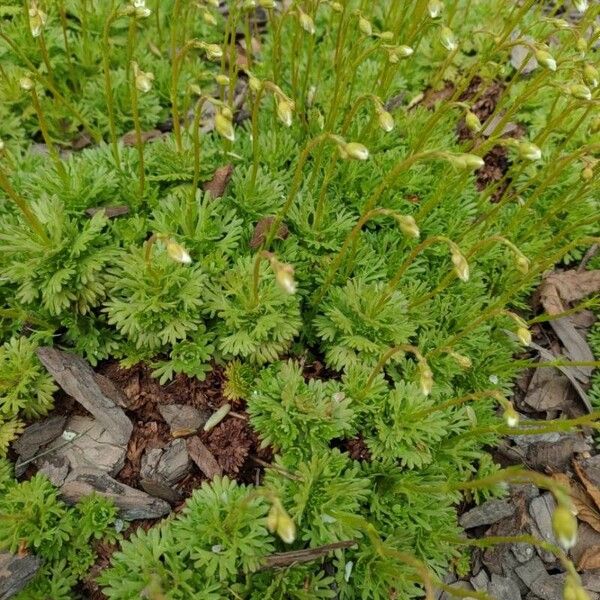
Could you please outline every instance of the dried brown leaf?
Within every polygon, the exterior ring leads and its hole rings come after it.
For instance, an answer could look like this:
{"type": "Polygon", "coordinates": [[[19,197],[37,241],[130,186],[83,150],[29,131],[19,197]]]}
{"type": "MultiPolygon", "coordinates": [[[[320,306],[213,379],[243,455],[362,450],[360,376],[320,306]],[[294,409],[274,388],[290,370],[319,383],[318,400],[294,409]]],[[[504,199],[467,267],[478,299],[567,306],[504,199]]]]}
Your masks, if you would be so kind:
{"type": "Polygon", "coordinates": [[[569,490],[570,496],[577,511],[577,515],[578,519],[590,525],[596,532],[600,533],[600,513],[595,505],[593,500],[580,484],[570,479],[569,476],[563,473],[553,475],[553,478],[569,490]]]}
{"type": "Polygon", "coordinates": [[[222,475],[223,471],[213,454],[210,451],[197,436],[195,436],[188,439],[186,443],[188,451],[190,457],[207,477],[211,479],[218,475],[222,475]]]}
{"type": "MultiPolygon", "coordinates": [[[[162,136],[162,132],[157,129],[152,129],[141,134],[142,144],[162,136]]],[[[122,142],[124,146],[135,146],[137,143],[136,131],[130,131],[122,136],[122,142]]]]}
{"type": "Polygon", "coordinates": [[[600,568],[600,546],[596,545],[588,548],[584,551],[578,563],[577,568],[579,570],[592,570],[600,568]]]}
{"type": "Polygon", "coordinates": [[[205,183],[203,187],[204,190],[209,192],[213,198],[219,198],[223,196],[231,179],[234,170],[234,166],[230,164],[217,168],[211,180],[205,183]]]}
{"type": "Polygon", "coordinates": [[[577,475],[581,481],[590,497],[591,497],[598,508],[600,509],[600,490],[591,479],[586,472],[584,467],[580,461],[573,461],[573,466],[577,475]]]}
{"type": "MultiPolygon", "coordinates": [[[[264,243],[266,236],[274,221],[275,217],[271,216],[268,216],[263,218],[256,224],[252,238],[250,242],[251,249],[257,249],[264,243]]],[[[282,240],[286,239],[288,237],[289,231],[287,227],[284,223],[280,223],[277,233],[275,237],[282,240]]]]}
{"type": "Polygon", "coordinates": [[[553,315],[561,313],[568,309],[568,305],[589,295],[600,291],[600,270],[583,271],[569,270],[570,271],[555,272],[548,275],[540,287],[539,293],[541,302],[548,314],[553,315]]]}

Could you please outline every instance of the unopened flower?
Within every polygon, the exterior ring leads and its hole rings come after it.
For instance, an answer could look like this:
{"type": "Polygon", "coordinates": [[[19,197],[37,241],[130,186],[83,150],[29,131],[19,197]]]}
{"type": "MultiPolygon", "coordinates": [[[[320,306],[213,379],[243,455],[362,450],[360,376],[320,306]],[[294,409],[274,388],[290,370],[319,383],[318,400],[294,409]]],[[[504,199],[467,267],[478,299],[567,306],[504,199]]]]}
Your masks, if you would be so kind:
{"type": "Polygon", "coordinates": [[[363,161],[369,159],[369,151],[363,144],[356,142],[348,142],[350,143],[345,143],[343,147],[344,151],[348,157],[357,160],[361,160],[363,161]]]}
{"type": "Polygon", "coordinates": [[[267,529],[272,533],[276,533],[286,544],[292,544],[296,537],[296,529],[295,524],[279,500],[274,498],[271,507],[267,516],[267,529]]]}
{"type": "Polygon", "coordinates": [[[388,61],[393,64],[398,63],[401,59],[406,58],[412,55],[414,51],[410,46],[404,45],[397,46],[386,46],[388,53],[388,61]]]}
{"type": "Polygon", "coordinates": [[[521,273],[526,274],[529,272],[530,266],[530,261],[525,255],[521,254],[517,254],[515,260],[515,264],[517,268],[521,273]]]}
{"type": "Polygon", "coordinates": [[[269,261],[274,272],[277,284],[282,290],[288,294],[295,294],[297,287],[294,277],[294,269],[292,265],[281,262],[273,255],[270,255],[269,261]]]}
{"type": "Polygon", "coordinates": [[[308,33],[311,35],[314,35],[316,30],[315,27],[314,22],[311,16],[304,12],[300,11],[299,19],[301,27],[308,33]]]}
{"type": "Polygon", "coordinates": [[[287,98],[283,97],[279,97],[277,101],[277,115],[279,119],[286,127],[290,127],[292,124],[293,113],[295,106],[293,102],[287,98]]]}
{"type": "Polygon", "coordinates": [[[588,181],[592,180],[594,176],[594,172],[593,168],[589,165],[586,165],[582,170],[581,175],[584,181],[588,181]]]}
{"type": "Polygon", "coordinates": [[[275,4],[274,0],[258,0],[258,3],[261,8],[267,9],[271,9],[275,8],[275,4]]]}
{"type": "Polygon", "coordinates": [[[207,432],[211,430],[219,424],[228,415],[231,410],[231,404],[226,403],[213,413],[206,422],[203,427],[203,431],[207,432]]]}
{"type": "Polygon", "coordinates": [[[583,13],[587,11],[589,4],[588,5],[588,0],[573,0],[573,3],[576,9],[579,13],[583,13]]]}
{"type": "Polygon", "coordinates": [[[511,402],[506,401],[504,409],[503,417],[508,427],[513,428],[517,426],[519,422],[519,415],[511,402]]]}
{"type": "Polygon", "coordinates": [[[391,31],[384,31],[376,34],[374,34],[382,40],[387,41],[392,41],[395,37],[393,32],[391,31]]]}
{"type": "Polygon", "coordinates": [[[587,63],[584,67],[583,71],[583,75],[584,79],[588,85],[592,88],[598,87],[600,77],[598,70],[593,64],[587,63]]]}
{"type": "Polygon", "coordinates": [[[475,113],[470,110],[468,110],[465,116],[465,123],[467,127],[471,132],[476,133],[480,132],[482,128],[481,122],[479,118],[475,113]]]}
{"type": "Polygon", "coordinates": [[[452,358],[457,362],[459,366],[465,369],[470,369],[472,366],[472,362],[470,358],[464,355],[458,353],[454,351],[448,352],[452,358]]]}
{"type": "Polygon", "coordinates": [[[219,73],[219,74],[215,76],[215,79],[218,84],[222,86],[226,86],[230,84],[230,78],[226,75],[222,73],[219,73]]]}
{"type": "Polygon", "coordinates": [[[456,38],[454,34],[450,28],[446,26],[442,26],[440,33],[440,41],[443,46],[449,51],[453,51],[457,49],[458,45],[456,38]]]}
{"type": "Polygon", "coordinates": [[[527,160],[534,161],[540,160],[542,156],[542,152],[540,148],[534,144],[526,141],[522,141],[517,143],[517,148],[519,155],[523,158],[527,160]]]}
{"type": "Polygon", "coordinates": [[[394,128],[395,125],[393,117],[389,112],[382,108],[378,109],[378,119],[380,127],[386,132],[391,132],[394,128]]]}
{"type": "Polygon", "coordinates": [[[171,259],[178,263],[185,264],[190,264],[192,261],[191,257],[184,247],[173,240],[172,239],[168,239],[165,244],[167,253],[171,259]]]}
{"type": "Polygon", "coordinates": [[[432,19],[437,19],[441,14],[443,9],[443,5],[441,0],[429,0],[428,5],[428,10],[429,14],[432,19]]]}
{"type": "Polygon", "coordinates": [[[205,23],[209,25],[213,26],[217,24],[217,21],[215,17],[210,11],[206,10],[202,12],[202,17],[205,23]]]}
{"type": "Polygon", "coordinates": [[[532,337],[530,330],[525,326],[519,326],[517,329],[517,336],[519,340],[523,345],[527,346],[531,345],[532,337]]]}
{"type": "Polygon", "coordinates": [[[591,100],[592,96],[591,91],[585,84],[574,84],[568,87],[569,93],[574,97],[578,99],[585,100],[591,100]]]}
{"type": "Polygon", "coordinates": [[[146,18],[150,16],[152,12],[150,8],[146,7],[145,0],[133,0],[132,4],[134,8],[134,13],[137,18],[146,18]]]}
{"type": "Polygon", "coordinates": [[[547,51],[542,49],[538,49],[535,53],[535,57],[539,64],[544,67],[552,71],[556,71],[557,67],[556,61],[552,55],[547,51]]]}
{"type": "Polygon", "coordinates": [[[420,231],[415,220],[412,216],[408,215],[398,215],[396,219],[399,225],[400,229],[405,235],[418,239],[420,236],[420,231]]]}
{"type": "Polygon", "coordinates": [[[138,90],[143,93],[148,93],[152,88],[153,83],[154,79],[154,74],[150,72],[146,72],[136,69],[135,78],[135,85],[138,90]]]}
{"type": "Polygon", "coordinates": [[[372,36],[372,27],[371,23],[367,19],[360,15],[359,20],[359,28],[361,32],[368,36],[372,36]]]}
{"type": "Polygon", "coordinates": [[[32,37],[39,37],[42,32],[47,20],[47,15],[35,5],[32,5],[29,9],[29,24],[32,37]]]}
{"type": "Polygon", "coordinates": [[[458,278],[465,282],[469,280],[470,275],[470,271],[468,263],[466,259],[462,253],[456,248],[452,250],[451,259],[454,266],[454,270],[458,278]]]}
{"type": "Polygon", "coordinates": [[[579,36],[576,42],[577,51],[578,50],[583,54],[587,51],[588,47],[588,43],[585,37],[579,36]]]}
{"type": "Polygon", "coordinates": [[[448,161],[453,165],[458,168],[468,170],[475,170],[479,169],[485,165],[484,160],[480,157],[476,155],[467,153],[461,154],[448,154],[447,157],[448,161]]]}
{"type": "Polygon", "coordinates": [[[433,374],[429,366],[426,361],[423,359],[418,362],[419,376],[419,384],[422,392],[426,397],[431,393],[433,386],[433,374]]]}
{"type": "Polygon", "coordinates": [[[217,44],[205,44],[204,47],[208,60],[220,60],[223,55],[223,51],[221,47],[217,44]]]}
{"type": "Polygon", "coordinates": [[[565,550],[568,550],[575,545],[577,538],[577,521],[571,510],[565,504],[559,504],[554,511],[552,517],[552,526],[554,534],[557,540],[565,550]]]}
{"type": "Polygon", "coordinates": [[[20,79],[19,82],[21,89],[28,91],[32,90],[34,86],[34,83],[32,79],[26,76],[20,79]]]}
{"type": "Polygon", "coordinates": [[[233,142],[235,139],[235,132],[230,115],[224,110],[219,110],[215,116],[214,122],[216,131],[223,137],[228,140],[233,142]]]}
{"type": "Polygon", "coordinates": [[[338,12],[338,13],[343,11],[343,6],[338,2],[332,2],[331,1],[330,6],[334,12],[338,12]]]}

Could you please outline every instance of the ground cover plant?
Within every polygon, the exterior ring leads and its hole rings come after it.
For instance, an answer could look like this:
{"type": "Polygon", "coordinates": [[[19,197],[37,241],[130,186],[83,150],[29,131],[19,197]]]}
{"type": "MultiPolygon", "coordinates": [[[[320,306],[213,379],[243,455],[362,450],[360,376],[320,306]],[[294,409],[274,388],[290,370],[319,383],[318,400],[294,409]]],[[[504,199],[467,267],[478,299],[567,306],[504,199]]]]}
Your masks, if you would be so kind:
{"type": "MultiPolygon", "coordinates": [[[[574,419],[521,422],[509,399],[514,379],[529,362],[529,297],[549,268],[577,261],[598,238],[598,77],[599,6],[582,1],[504,3],[485,0],[348,1],[114,2],[71,0],[0,4],[0,337],[0,456],[6,456],[25,424],[52,411],[56,386],[36,357],[36,348],[50,345],[71,350],[96,367],[118,359],[127,368],[143,363],[164,386],[181,374],[202,382],[216,369],[225,373],[224,395],[273,455],[258,484],[222,475],[201,484],[179,513],[124,539],[98,580],[106,599],[261,598],[432,599],[446,571],[468,569],[468,548],[515,541],[510,539],[467,539],[457,523],[458,504],[502,495],[507,482],[531,481],[552,491],[557,504],[552,525],[564,551],[546,541],[526,540],[557,554],[566,570],[565,600],[587,598],[567,554],[577,532],[570,498],[562,486],[541,474],[496,466],[488,450],[505,434],[540,433],[595,426],[597,412],[574,419]],[[317,552],[282,568],[265,568],[269,556],[290,549],[317,552]]],[[[90,539],[115,536],[115,509],[97,496],[68,509],[41,474],[17,483],[4,460],[0,465],[0,550],[39,553],[45,567],[18,598],[70,598],[94,559],[90,539]],[[36,514],[35,528],[17,515],[36,514]]],[[[452,594],[489,599],[488,594],[450,589],[452,594]]]]}

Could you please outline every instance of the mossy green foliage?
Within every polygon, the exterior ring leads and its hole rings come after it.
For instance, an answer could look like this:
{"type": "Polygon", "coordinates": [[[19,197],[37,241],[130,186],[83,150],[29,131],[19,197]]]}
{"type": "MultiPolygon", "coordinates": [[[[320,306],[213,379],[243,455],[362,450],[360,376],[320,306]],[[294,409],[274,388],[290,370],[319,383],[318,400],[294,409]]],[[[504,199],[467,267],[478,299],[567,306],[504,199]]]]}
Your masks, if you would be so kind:
{"type": "MultiPolygon", "coordinates": [[[[93,363],[112,357],[130,365],[145,360],[165,384],[178,372],[203,378],[215,362],[225,366],[227,398],[246,401],[251,425],[277,455],[259,487],[245,487],[223,478],[196,490],[182,514],[126,541],[101,579],[108,598],[285,598],[402,599],[422,596],[422,572],[401,557],[413,556],[437,575],[463,560],[456,514],[462,482],[490,477],[499,469],[484,448],[507,432],[496,398],[508,394],[517,372],[516,313],[527,317],[528,298],[546,269],[581,256],[598,227],[598,185],[582,172],[597,159],[599,136],[592,103],[568,92],[598,56],[580,42],[599,7],[568,28],[541,13],[541,4],[517,9],[509,2],[448,0],[441,17],[430,18],[426,2],[349,2],[340,14],[334,2],[293,2],[287,12],[272,11],[259,55],[249,68],[251,120],[234,126],[235,140],[195,130],[187,114],[197,111],[198,88],[227,125],[227,107],[233,106],[236,71],[226,59],[211,64],[198,46],[184,57],[173,95],[170,51],[193,37],[221,43],[225,32],[245,23],[244,2],[229,2],[230,13],[211,27],[195,4],[161,1],[157,16],[134,20],[133,50],[128,49],[130,17],[119,17],[110,29],[114,127],[119,135],[136,125],[145,129],[168,117],[174,105],[184,118],[178,131],[135,148],[100,144],[69,157],[62,168],[41,155],[24,151],[26,134],[39,131],[34,110],[16,82],[25,72],[23,52],[45,73],[39,40],[27,39],[20,2],[8,3],[6,36],[24,41],[21,55],[1,46],[9,63],[2,94],[12,94],[0,127],[7,127],[0,196],[0,332],[8,353],[24,344],[27,390],[14,401],[4,445],[12,438],[17,418],[43,415],[51,391],[28,344],[50,343],[71,349],[93,363]],[[526,137],[516,142],[505,138],[501,127],[489,137],[459,141],[455,132],[473,98],[463,96],[475,74],[482,78],[480,92],[499,79],[506,88],[495,112],[526,126],[526,137]],[[517,28],[541,45],[552,42],[559,68],[520,78],[508,64],[511,31],[517,28]],[[357,544],[308,564],[262,571],[264,558],[273,552],[351,540],[357,544]],[[472,168],[460,168],[466,159],[474,166],[493,145],[507,145],[505,179],[478,192],[472,168]],[[126,71],[128,56],[156,75],[151,91],[139,94],[140,122],[134,123],[126,71]],[[297,538],[290,546],[269,532],[269,508],[276,496],[296,523],[297,538]],[[198,189],[223,165],[233,164],[234,176],[220,198],[198,189]],[[431,108],[410,99],[453,80],[455,93],[431,108]],[[460,46],[451,55],[441,42],[442,25],[451,26],[460,46]],[[384,101],[393,97],[392,132],[379,128],[384,101]],[[125,205],[127,213],[114,218],[85,211],[125,205]],[[358,463],[349,454],[351,437],[371,459],[358,463]],[[213,76],[221,68],[232,80],[212,94],[213,76]],[[276,217],[257,245],[255,226],[266,217],[276,217]],[[540,160],[525,144],[528,139],[542,148],[540,160]],[[403,58],[401,46],[411,46],[415,54],[403,58]],[[358,9],[375,32],[368,35],[358,9]],[[412,216],[421,238],[406,223],[412,216]],[[18,209],[22,198],[32,213],[18,209]]],[[[85,2],[66,1],[74,76],[70,78],[58,12],[52,9],[44,32],[57,82],[108,142],[113,142],[105,106],[109,95],[102,78],[101,38],[108,7],[82,13],[85,2]]],[[[79,121],[38,77],[36,88],[54,138],[69,140],[79,121]]],[[[500,493],[500,486],[484,485],[469,492],[475,502],[500,493]]]]}

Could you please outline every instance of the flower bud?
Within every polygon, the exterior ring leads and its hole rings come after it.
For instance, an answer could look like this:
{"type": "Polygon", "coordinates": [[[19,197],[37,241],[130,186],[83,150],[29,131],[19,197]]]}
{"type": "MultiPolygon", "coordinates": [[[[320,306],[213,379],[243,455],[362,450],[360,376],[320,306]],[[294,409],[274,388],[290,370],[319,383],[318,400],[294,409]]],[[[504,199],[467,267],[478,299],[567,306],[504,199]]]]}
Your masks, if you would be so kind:
{"type": "Polygon", "coordinates": [[[429,14],[432,19],[437,19],[441,14],[443,9],[443,5],[441,0],[429,0],[428,5],[428,10],[429,14]]]}
{"type": "Polygon", "coordinates": [[[222,73],[219,73],[219,74],[215,76],[215,79],[218,84],[222,86],[228,86],[230,83],[230,78],[226,75],[222,73]]]}
{"type": "Polygon", "coordinates": [[[577,48],[582,54],[586,52],[588,48],[588,44],[587,40],[583,37],[578,37],[577,41],[576,42],[576,46],[577,48]]]}
{"type": "Polygon", "coordinates": [[[470,110],[468,110],[465,116],[465,123],[467,127],[471,132],[476,133],[480,132],[482,128],[481,122],[477,115],[470,110]]]}
{"type": "Polygon", "coordinates": [[[598,116],[593,119],[590,124],[590,133],[595,134],[599,132],[600,132],[600,116],[598,116]]]}
{"type": "Polygon", "coordinates": [[[515,261],[515,264],[518,271],[524,274],[528,274],[530,267],[530,262],[528,258],[522,254],[517,254],[515,261]]]}
{"type": "Polygon", "coordinates": [[[292,125],[292,121],[293,111],[295,107],[293,102],[288,99],[283,97],[279,97],[277,101],[277,115],[279,119],[286,127],[290,127],[292,125]]]}
{"type": "Polygon", "coordinates": [[[331,1],[330,6],[334,12],[339,12],[337,13],[343,12],[343,6],[338,2],[332,2],[331,1]]]}
{"type": "Polygon", "coordinates": [[[235,133],[231,118],[228,116],[226,111],[222,109],[216,113],[214,122],[216,131],[223,137],[228,140],[232,142],[235,140],[235,133]]]}
{"type": "Polygon", "coordinates": [[[536,161],[541,159],[542,155],[541,149],[537,146],[530,142],[524,141],[517,143],[517,148],[519,156],[524,159],[532,161],[536,161]]]}
{"type": "Polygon", "coordinates": [[[420,236],[420,231],[415,220],[412,216],[408,215],[398,215],[396,219],[403,234],[418,239],[420,236]]]}
{"type": "Polygon", "coordinates": [[[357,142],[344,143],[343,148],[348,157],[357,160],[363,161],[369,159],[369,152],[367,148],[362,144],[357,142]]]}
{"type": "Polygon", "coordinates": [[[249,75],[248,83],[250,88],[254,93],[258,93],[262,88],[263,86],[262,81],[255,76],[253,75],[249,75]]]}
{"type": "Polygon", "coordinates": [[[269,532],[273,533],[276,531],[279,518],[279,501],[274,501],[269,510],[267,516],[266,525],[269,532]]]}
{"type": "Polygon", "coordinates": [[[590,165],[586,165],[582,170],[581,175],[584,181],[588,181],[592,180],[594,176],[594,172],[592,167],[590,165]]]}
{"type": "Polygon", "coordinates": [[[556,61],[550,53],[545,50],[539,50],[535,51],[535,57],[539,64],[544,67],[551,71],[556,71],[557,67],[556,61]]]}
{"type": "Polygon", "coordinates": [[[453,351],[449,352],[450,356],[454,359],[461,368],[466,369],[470,369],[472,366],[472,362],[470,358],[466,356],[453,351]]]}
{"type": "Polygon", "coordinates": [[[585,100],[591,100],[592,96],[590,89],[586,85],[582,84],[574,84],[569,86],[568,90],[570,94],[574,97],[578,99],[585,100]]]}
{"type": "Polygon", "coordinates": [[[390,113],[382,108],[378,109],[378,118],[379,124],[382,130],[389,133],[393,130],[395,125],[393,117],[390,113]]]}
{"type": "Polygon", "coordinates": [[[446,26],[442,26],[440,33],[440,41],[444,48],[445,48],[449,51],[455,51],[458,47],[457,41],[454,34],[450,28],[446,26]]]}
{"type": "Polygon", "coordinates": [[[134,8],[134,14],[136,18],[146,18],[150,16],[152,12],[151,9],[147,8],[144,0],[133,0],[132,4],[134,8]]]}
{"type": "Polygon", "coordinates": [[[192,261],[191,257],[184,247],[179,244],[171,239],[166,240],[166,251],[170,258],[176,262],[183,264],[190,264],[192,261]]]}
{"type": "Polygon", "coordinates": [[[587,10],[589,5],[588,4],[588,0],[573,0],[573,4],[578,12],[581,13],[585,13],[587,10]]]}
{"type": "Polygon", "coordinates": [[[588,63],[584,66],[583,75],[585,82],[592,88],[598,87],[599,81],[599,73],[597,68],[593,65],[588,63]]]}
{"type": "Polygon", "coordinates": [[[431,393],[433,386],[433,374],[429,366],[426,361],[423,359],[418,362],[419,376],[419,382],[421,390],[423,395],[427,396],[431,393]]]}
{"type": "Polygon", "coordinates": [[[217,44],[205,44],[204,47],[208,60],[220,60],[223,55],[223,51],[221,47],[217,44]]]}
{"type": "Polygon", "coordinates": [[[26,76],[27,77],[23,77],[19,80],[19,84],[21,88],[25,91],[31,91],[34,87],[34,83],[32,79],[26,76]]]}
{"type": "Polygon", "coordinates": [[[518,426],[519,420],[519,415],[515,409],[512,403],[507,400],[504,409],[503,417],[508,427],[513,428],[518,426]]]}
{"type": "Polygon", "coordinates": [[[526,326],[521,326],[517,328],[517,336],[519,340],[523,345],[528,346],[530,345],[532,340],[532,336],[530,331],[526,326]]]}
{"type": "Polygon", "coordinates": [[[394,33],[390,31],[384,31],[375,35],[385,41],[392,41],[394,38],[394,33]]]}
{"type": "Polygon", "coordinates": [[[471,154],[465,153],[463,154],[448,154],[447,157],[448,161],[454,166],[461,169],[470,170],[475,170],[479,169],[485,165],[484,161],[481,157],[471,154]]]}
{"type": "Polygon", "coordinates": [[[282,506],[279,511],[276,531],[278,535],[284,543],[289,544],[293,543],[296,537],[296,530],[295,523],[282,506]]]}
{"type": "Polygon", "coordinates": [[[276,282],[281,289],[286,293],[291,295],[295,293],[297,289],[296,283],[294,279],[294,269],[292,265],[280,262],[274,255],[271,255],[270,262],[272,268],[275,274],[276,282]]]}
{"type": "Polygon", "coordinates": [[[568,550],[575,545],[577,538],[577,520],[569,508],[563,504],[559,504],[554,511],[552,518],[552,526],[554,534],[557,540],[565,550],[568,550]]]}
{"type": "Polygon", "coordinates": [[[202,17],[205,23],[209,25],[213,26],[217,24],[217,21],[215,17],[210,11],[206,10],[202,12],[202,17]]]}
{"type": "Polygon", "coordinates": [[[47,15],[33,4],[29,10],[29,23],[31,34],[34,38],[40,36],[46,23],[47,19],[47,15]]]}
{"type": "Polygon", "coordinates": [[[143,93],[148,93],[152,89],[152,85],[154,80],[154,75],[150,72],[144,72],[134,67],[135,77],[135,85],[138,90],[143,93]]]}
{"type": "Polygon", "coordinates": [[[470,275],[470,271],[468,263],[466,259],[461,252],[457,250],[453,250],[451,256],[452,263],[453,263],[455,272],[459,279],[460,279],[464,282],[468,282],[470,275]]]}
{"type": "Polygon", "coordinates": [[[365,18],[361,15],[359,18],[359,28],[361,32],[367,36],[371,36],[372,34],[372,26],[370,22],[365,18]]]}
{"type": "Polygon", "coordinates": [[[301,10],[299,17],[299,20],[302,28],[311,35],[314,35],[316,30],[315,27],[314,22],[311,16],[301,10]]]}
{"type": "Polygon", "coordinates": [[[267,9],[271,9],[275,8],[275,4],[274,0],[259,0],[258,3],[261,8],[267,9]]]}
{"type": "Polygon", "coordinates": [[[220,0],[204,0],[206,4],[213,7],[214,8],[219,8],[220,4],[220,0]]]}

